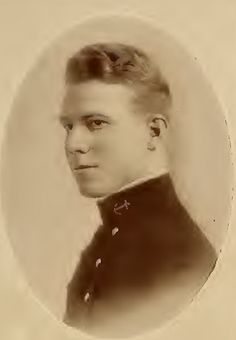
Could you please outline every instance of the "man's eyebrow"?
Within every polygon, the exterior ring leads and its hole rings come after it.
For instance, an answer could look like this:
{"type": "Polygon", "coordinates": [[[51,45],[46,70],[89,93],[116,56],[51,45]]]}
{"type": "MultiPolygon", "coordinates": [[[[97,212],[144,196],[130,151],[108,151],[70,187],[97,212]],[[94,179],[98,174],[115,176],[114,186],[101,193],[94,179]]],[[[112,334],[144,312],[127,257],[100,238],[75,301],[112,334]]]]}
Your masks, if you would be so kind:
{"type": "Polygon", "coordinates": [[[59,116],[59,120],[62,124],[63,123],[70,121],[74,119],[76,120],[80,120],[82,121],[86,120],[95,116],[98,117],[108,120],[112,119],[106,115],[99,112],[83,112],[85,113],[81,113],[79,117],[75,114],[61,113],[59,116]]]}
{"type": "Polygon", "coordinates": [[[106,115],[99,112],[84,112],[86,113],[82,113],[81,116],[82,120],[84,117],[85,119],[90,118],[94,116],[98,116],[104,118],[104,119],[108,119],[110,118],[106,115]]]}
{"type": "Polygon", "coordinates": [[[64,114],[60,114],[58,117],[59,121],[63,123],[64,122],[66,122],[70,120],[70,117],[68,115],[64,114]]]}

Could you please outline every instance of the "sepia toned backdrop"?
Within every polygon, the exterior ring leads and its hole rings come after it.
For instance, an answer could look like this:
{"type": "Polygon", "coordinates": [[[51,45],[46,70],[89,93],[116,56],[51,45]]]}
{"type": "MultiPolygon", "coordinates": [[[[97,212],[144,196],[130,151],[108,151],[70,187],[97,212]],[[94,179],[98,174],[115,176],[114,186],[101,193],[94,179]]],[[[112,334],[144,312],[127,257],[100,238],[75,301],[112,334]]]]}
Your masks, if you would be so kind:
{"type": "MultiPolygon", "coordinates": [[[[80,249],[88,242],[99,218],[91,203],[80,197],[65,160],[63,150],[64,133],[57,122],[63,88],[63,69],[66,58],[83,44],[103,40],[117,40],[133,43],[145,48],[158,62],[170,84],[174,97],[173,152],[172,170],[177,190],[182,200],[201,226],[219,252],[228,226],[232,193],[232,160],[227,128],[221,106],[209,83],[200,68],[201,62],[198,54],[187,45],[188,53],[172,38],[141,21],[129,18],[125,19],[113,18],[99,19],[82,24],[50,45],[39,58],[31,61],[24,69],[29,70],[23,81],[17,83],[16,94],[11,100],[11,108],[10,119],[5,131],[2,159],[2,181],[1,185],[2,209],[6,229],[19,264],[28,282],[39,299],[60,319],[63,308],[66,284],[78,258],[80,249]]],[[[3,83],[7,99],[8,88],[11,84],[3,83]]],[[[44,47],[47,36],[44,36],[43,45],[39,51],[44,47]]],[[[19,80],[24,75],[20,73],[19,80]]]]}

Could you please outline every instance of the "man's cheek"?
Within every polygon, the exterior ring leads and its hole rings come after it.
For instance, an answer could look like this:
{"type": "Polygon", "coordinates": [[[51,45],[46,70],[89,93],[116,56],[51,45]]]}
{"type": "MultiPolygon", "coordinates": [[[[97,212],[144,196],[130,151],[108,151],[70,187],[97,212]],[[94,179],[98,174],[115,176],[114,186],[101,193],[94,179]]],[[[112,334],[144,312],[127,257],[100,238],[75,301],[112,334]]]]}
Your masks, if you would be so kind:
{"type": "Polygon", "coordinates": [[[94,151],[96,154],[106,158],[107,157],[112,154],[112,153],[115,148],[114,149],[114,144],[112,140],[110,139],[103,139],[98,141],[96,142],[98,143],[94,144],[94,151]]]}

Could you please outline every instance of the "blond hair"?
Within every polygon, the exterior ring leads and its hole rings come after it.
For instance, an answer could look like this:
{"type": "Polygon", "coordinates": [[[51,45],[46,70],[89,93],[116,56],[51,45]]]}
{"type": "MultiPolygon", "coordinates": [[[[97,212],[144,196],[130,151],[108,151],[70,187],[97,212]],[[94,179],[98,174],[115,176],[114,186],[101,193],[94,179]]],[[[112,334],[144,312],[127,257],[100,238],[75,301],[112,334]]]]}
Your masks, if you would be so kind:
{"type": "Polygon", "coordinates": [[[118,83],[125,84],[134,88],[136,92],[136,101],[141,109],[150,112],[156,111],[161,113],[168,118],[168,111],[171,101],[171,96],[168,84],[164,79],[159,69],[142,50],[130,45],[118,43],[98,43],[85,46],[73,55],[68,61],[66,67],[65,79],[67,84],[76,84],[87,81],[96,79],[108,83],[118,83]]]}

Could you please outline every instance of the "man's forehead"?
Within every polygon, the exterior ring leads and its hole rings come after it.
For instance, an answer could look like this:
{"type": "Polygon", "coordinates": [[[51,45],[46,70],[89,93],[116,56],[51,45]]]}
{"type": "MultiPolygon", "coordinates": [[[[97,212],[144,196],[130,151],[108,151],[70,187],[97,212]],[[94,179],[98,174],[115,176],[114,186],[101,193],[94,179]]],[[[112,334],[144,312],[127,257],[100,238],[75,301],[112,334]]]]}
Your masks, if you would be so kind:
{"type": "Polygon", "coordinates": [[[106,112],[112,109],[120,110],[126,106],[128,109],[133,104],[133,100],[135,96],[135,93],[133,89],[125,85],[121,84],[109,84],[97,81],[92,81],[88,82],[74,85],[67,85],[64,99],[63,104],[63,112],[67,114],[80,111],[104,111],[106,112]]]}

